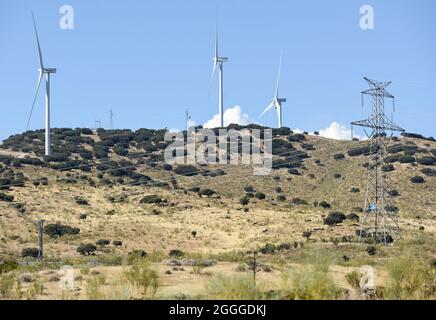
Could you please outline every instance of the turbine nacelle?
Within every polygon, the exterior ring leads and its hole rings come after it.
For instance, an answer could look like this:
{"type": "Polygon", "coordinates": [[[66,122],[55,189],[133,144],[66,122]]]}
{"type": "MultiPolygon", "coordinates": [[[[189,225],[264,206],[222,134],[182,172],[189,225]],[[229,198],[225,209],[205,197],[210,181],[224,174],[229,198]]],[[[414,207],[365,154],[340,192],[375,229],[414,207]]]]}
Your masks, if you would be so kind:
{"type": "MultiPolygon", "coordinates": [[[[42,71],[44,73],[56,73],[57,71],[57,69],[55,68],[43,68],[42,71]]],[[[41,73],[41,68],[40,71],[41,73]]]]}

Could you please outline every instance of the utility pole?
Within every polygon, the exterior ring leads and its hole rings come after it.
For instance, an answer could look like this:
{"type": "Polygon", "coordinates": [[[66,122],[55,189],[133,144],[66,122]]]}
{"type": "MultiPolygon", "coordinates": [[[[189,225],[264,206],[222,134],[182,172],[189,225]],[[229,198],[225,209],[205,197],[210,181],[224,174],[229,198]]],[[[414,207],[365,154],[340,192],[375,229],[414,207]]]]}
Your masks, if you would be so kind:
{"type": "Polygon", "coordinates": [[[406,131],[394,123],[385,114],[385,99],[391,99],[394,107],[394,96],[385,89],[392,83],[390,82],[381,82],[364,78],[371,88],[362,92],[362,106],[364,102],[364,96],[370,96],[372,99],[372,114],[368,119],[352,122],[351,126],[358,126],[371,129],[371,134],[366,133],[369,139],[370,153],[370,163],[368,167],[367,180],[367,187],[365,199],[364,214],[361,229],[359,232],[359,241],[372,239],[374,243],[382,243],[386,245],[393,242],[394,237],[401,238],[401,231],[398,222],[398,216],[394,206],[388,179],[387,173],[383,171],[384,161],[386,154],[386,130],[393,132],[402,132],[406,131]]]}
{"type": "Polygon", "coordinates": [[[109,112],[110,122],[110,130],[113,130],[113,112],[111,107],[110,109],[110,114],[109,112]]]}
{"type": "Polygon", "coordinates": [[[191,119],[191,116],[188,109],[186,109],[185,115],[186,131],[187,133],[189,129],[189,123],[191,119]]]}
{"type": "Polygon", "coordinates": [[[44,223],[45,221],[41,219],[40,219],[35,223],[37,224],[38,238],[38,258],[41,262],[43,259],[43,235],[44,223]]]}
{"type": "Polygon", "coordinates": [[[256,284],[256,280],[257,266],[256,256],[257,252],[255,251],[253,251],[253,274],[254,284],[256,284]]]}
{"type": "Polygon", "coordinates": [[[96,119],[95,118],[94,125],[96,131],[98,129],[101,128],[101,121],[96,119]]]}

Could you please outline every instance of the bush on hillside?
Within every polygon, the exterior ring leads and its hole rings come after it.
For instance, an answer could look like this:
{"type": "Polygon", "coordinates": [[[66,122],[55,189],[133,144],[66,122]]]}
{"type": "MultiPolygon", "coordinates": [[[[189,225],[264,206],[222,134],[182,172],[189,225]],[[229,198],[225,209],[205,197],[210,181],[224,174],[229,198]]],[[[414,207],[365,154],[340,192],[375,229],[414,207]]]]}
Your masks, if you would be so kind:
{"type": "Polygon", "coordinates": [[[257,191],[254,196],[259,200],[264,200],[266,197],[267,196],[263,193],[259,191],[257,191]]]}
{"type": "Polygon", "coordinates": [[[193,176],[198,175],[198,171],[196,167],[191,165],[178,165],[174,171],[177,174],[187,176],[193,176]]]}
{"type": "Polygon", "coordinates": [[[171,250],[170,250],[168,255],[170,256],[168,257],[176,258],[180,258],[184,256],[184,252],[181,250],[177,249],[173,249],[171,250]]]}
{"type": "Polygon", "coordinates": [[[211,197],[216,194],[217,194],[214,190],[206,188],[207,189],[202,189],[197,193],[201,196],[204,196],[211,197]]]}
{"type": "Polygon", "coordinates": [[[416,162],[422,165],[432,166],[436,164],[436,157],[426,156],[425,157],[419,158],[416,159],[416,162]]]}
{"type": "Polygon", "coordinates": [[[334,160],[341,160],[345,159],[345,155],[341,153],[338,153],[333,156],[334,160]]]}
{"type": "Polygon", "coordinates": [[[141,204],[155,204],[162,203],[163,201],[163,199],[156,195],[146,195],[148,196],[144,196],[140,201],[141,204]]]}
{"type": "Polygon", "coordinates": [[[436,170],[431,168],[423,168],[422,170],[421,168],[421,173],[422,173],[427,176],[436,176],[436,170]]]}
{"type": "Polygon", "coordinates": [[[326,201],[321,201],[318,205],[322,207],[323,208],[328,209],[326,208],[331,208],[331,205],[326,201]]]}
{"type": "Polygon", "coordinates": [[[323,220],[323,224],[332,226],[343,222],[346,218],[345,214],[338,212],[332,212],[323,220]]]}
{"type": "Polygon", "coordinates": [[[425,182],[424,178],[420,176],[415,176],[410,179],[411,182],[416,184],[420,184],[425,182]]]}
{"type": "Polygon", "coordinates": [[[398,159],[399,162],[402,163],[413,163],[415,162],[415,158],[413,156],[409,155],[403,155],[405,156],[400,156],[398,159]]]}
{"type": "Polygon", "coordinates": [[[21,256],[24,258],[29,257],[34,258],[38,258],[39,254],[39,249],[37,248],[24,248],[21,253],[21,256]]]}
{"type": "Polygon", "coordinates": [[[76,235],[80,233],[80,229],[79,228],[71,227],[66,225],[58,224],[49,224],[44,227],[44,233],[53,238],[57,237],[61,237],[65,235],[76,235]]]}
{"type": "Polygon", "coordinates": [[[97,249],[96,246],[90,243],[86,244],[82,244],[75,250],[82,255],[89,255],[87,256],[94,254],[94,253],[96,250],[97,249]]]}
{"type": "Polygon", "coordinates": [[[386,172],[390,172],[395,170],[395,167],[391,164],[386,164],[388,165],[384,165],[382,168],[383,171],[386,172]]]}
{"type": "Polygon", "coordinates": [[[240,204],[246,206],[244,205],[248,205],[250,201],[250,197],[246,195],[244,195],[244,196],[240,198],[240,204]]]}
{"type": "Polygon", "coordinates": [[[110,241],[105,239],[100,239],[96,241],[96,244],[102,247],[103,247],[110,244],[110,241]]]}

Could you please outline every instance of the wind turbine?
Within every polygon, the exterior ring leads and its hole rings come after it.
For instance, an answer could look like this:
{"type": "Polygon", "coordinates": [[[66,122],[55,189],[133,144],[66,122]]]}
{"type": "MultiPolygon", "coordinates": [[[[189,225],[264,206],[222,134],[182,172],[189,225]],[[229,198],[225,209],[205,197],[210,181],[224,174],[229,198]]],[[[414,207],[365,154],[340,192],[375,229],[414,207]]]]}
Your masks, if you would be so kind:
{"type": "Polygon", "coordinates": [[[223,67],[224,63],[228,62],[230,60],[226,57],[220,57],[219,54],[218,32],[218,30],[217,29],[215,39],[215,53],[213,61],[214,61],[213,69],[212,73],[211,82],[212,83],[215,73],[217,66],[219,67],[219,107],[220,123],[220,127],[224,127],[224,122],[223,103],[224,105],[223,98],[223,67]]]}
{"type": "Polygon", "coordinates": [[[56,68],[45,68],[43,62],[42,52],[39,40],[35,19],[32,12],[32,16],[34,27],[37,43],[38,54],[39,60],[38,78],[36,90],[32,106],[29,117],[27,123],[26,130],[28,129],[31,118],[42,79],[45,74],[46,81],[46,97],[45,120],[45,155],[48,156],[51,154],[51,146],[50,123],[50,74],[56,73],[56,68]]]}
{"type": "Polygon", "coordinates": [[[261,117],[272,108],[275,107],[278,117],[278,128],[282,128],[282,103],[288,101],[284,98],[279,98],[280,79],[281,73],[282,61],[283,57],[283,53],[281,53],[279,67],[277,83],[275,96],[272,101],[259,117],[261,117]]]}

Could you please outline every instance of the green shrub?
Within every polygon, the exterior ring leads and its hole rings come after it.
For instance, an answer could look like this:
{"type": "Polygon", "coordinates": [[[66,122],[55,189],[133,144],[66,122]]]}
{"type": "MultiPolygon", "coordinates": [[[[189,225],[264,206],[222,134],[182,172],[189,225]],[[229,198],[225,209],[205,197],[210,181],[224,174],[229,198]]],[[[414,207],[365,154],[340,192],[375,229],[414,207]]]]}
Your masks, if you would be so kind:
{"type": "Polygon", "coordinates": [[[263,298],[262,289],[263,285],[258,281],[256,284],[251,276],[236,276],[230,277],[223,275],[218,275],[207,282],[206,289],[208,299],[221,300],[257,300],[263,298]]]}
{"type": "Polygon", "coordinates": [[[80,229],[79,228],[71,227],[66,225],[58,224],[49,224],[44,227],[44,233],[48,235],[53,238],[58,237],[60,237],[66,235],[76,235],[80,233],[80,229]]]}
{"type": "Polygon", "coordinates": [[[191,165],[178,165],[174,171],[177,174],[187,176],[193,176],[198,175],[198,171],[196,167],[191,165]]]}
{"type": "Polygon", "coordinates": [[[293,198],[292,201],[293,204],[298,205],[306,205],[308,204],[306,200],[298,198],[293,198]]]}
{"type": "Polygon", "coordinates": [[[377,250],[375,246],[368,246],[366,249],[367,253],[371,256],[374,256],[376,254],[377,250]]]}
{"type": "Polygon", "coordinates": [[[257,191],[254,196],[259,200],[264,200],[266,197],[267,196],[263,193],[259,191],[257,191]]]}
{"type": "Polygon", "coordinates": [[[421,299],[429,299],[434,300],[436,297],[436,270],[426,263],[413,256],[407,254],[391,259],[386,265],[389,275],[385,293],[387,299],[410,300],[421,299]]]}
{"type": "Polygon", "coordinates": [[[96,246],[90,243],[86,244],[82,244],[75,250],[82,255],[89,255],[93,254],[96,250],[96,246]]]}
{"type": "Polygon", "coordinates": [[[350,272],[345,275],[345,278],[347,282],[351,287],[355,289],[359,289],[360,287],[360,281],[363,275],[358,271],[354,270],[355,271],[350,272]]]}
{"type": "Polygon", "coordinates": [[[96,241],[96,244],[102,247],[103,247],[110,244],[110,241],[105,239],[100,239],[96,241]]]}
{"type": "Polygon", "coordinates": [[[413,163],[415,162],[415,158],[413,156],[409,155],[403,155],[405,156],[400,156],[398,159],[399,162],[402,163],[413,163]]]}
{"type": "Polygon", "coordinates": [[[95,274],[97,275],[92,275],[87,278],[85,288],[86,296],[88,300],[102,300],[104,299],[104,295],[102,291],[102,287],[105,283],[106,282],[106,278],[104,274],[95,274]]]}
{"type": "Polygon", "coordinates": [[[328,209],[326,208],[331,208],[331,205],[326,201],[321,201],[318,205],[322,207],[323,208],[328,209]]]}
{"type": "Polygon", "coordinates": [[[116,247],[121,247],[122,245],[122,241],[116,240],[115,240],[111,243],[116,247]]]}
{"type": "Polygon", "coordinates": [[[285,291],[289,291],[286,297],[295,300],[331,300],[341,298],[341,290],[335,285],[334,281],[330,276],[327,271],[325,271],[312,264],[306,264],[301,268],[297,268],[285,275],[283,279],[285,283],[284,285],[285,291]],[[288,287],[292,288],[290,291],[288,287]]]}
{"type": "Polygon", "coordinates": [[[13,273],[8,273],[10,274],[6,274],[0,275],[0,296],[2,299],[17,300],[21,299],[23,295],[20,282],[16,275],[13,273]]]}
{"type": "Polygon", "coordinates": [[[341,160],[345,159],[345,155],[341,153],[338,153],[333,156],[334,160],[341,160]]]}
{"type": "Polygon", "coordinates": [[[246,195],[244,195],[244,196],[240,198],[240,204],[246,206],[244,205],[248,205],[250,201],[250,197],[246,195]]]}
{"type": "Polygon", "coordinates": [[[436,157],[427,156],[420,158],[416,159],[416,162],[422,165],[424,165],[431,166],[436,164],[436,157]]]}
{"type": "Polygon", "coordinates": [[[391,164],[386,164],[388,165],[384,165],[382,168],[383,171],[386,172],[390,172],[395,170],[394,166],[391,164]]]}
{"type": "Polygon", "coordinates": [[[14,196],[5,194],[4,193],[0,193],[0,201],[9,202],[13,202],[14,198],[14,196]]]}
{"type": "Polygon", "coordinates": [[[39,255],[39,249],[37,248],[24,248],[21,253],[21,255],[23,258],[28,257],[37,258],[39,255]]]}
{"type": "Polygon", "coordinates": [[[249,185],[249,186],[244,187],[244,191],[248,193],[253,193],[255,191],[253,187],[254,186],[249,185]]]}
{"type": "Polygon", "coordinates": [[[140,201],[141,204],[155,204],[162,203],[163,201],[163,199],[156,195],[146,195],[148,196],[144,196],[140,201]]]}
{"type": "Polygon", "coordinates": [[[413,177],[409,180],[413,183],[417,184],[421,184],[425,182],[424,178],[420,176],[415,176],[413,177]]]}
{"type": "Polygon", "coordinates": [[[431,168],[423,168],[422,170],[421,168],[421,173],[422,173],[427,176],[436,176],[436,170],[435,170],[431,168]]]}
{"type": "Polygon", "coordinates": [[[277,201],[283,202],[286,201],[286,196],[284,195],[278,195],[277,197],[277,201]]]}
{"type": "Polygon", "coordinates": [[[210,197],[216,194],[217,194],[214,190],[208,189],[202,189],[198,192],[200,196],[205,196],[210,197]]]}
{"type": "Polygon", "coordinates": [[[347,214],[346,218],[351,221],[358,222],[359,222],[359,216],[357,214],[353,213],[352,213],[348,215],[347,214]]]}
{"type": "Polygon", "coordinates": [[[160,280],[157,271],[153,270],[150,263],[147,259],[142,258],[138,258],[133,262],[129,270],[124,271],[124,274],[131,285],[138,288],[142,290],[141,295],[143,299],[147,299],[152,298],[155,296],[160,285],[160,280]]]}
{"type": "Polygon", "coordinates": [[[184,256],[184,252],[178,249],[174,249],[170,250],[168,255],[173,258],[180,258],[184,256]]]}
{"type": "Polygon", "coordinates": [[[80,196],[76,196],[75,198],[74,196],[74,199],[76,203],[76,204],[81,205],[85,205],[83,206],[89,205],[88,200],[80,196]]]}
{"type": "Polygon", "coordinates": [[[338,212],[331,212],[323,221],[324,224],[332,226],[343,222],[346,218],[345,214],[338,212]]]}
{"type": "Polygon", "coordinates": [[[370,147],[368,146],[362,146],[364,147],[353,148],[348,150],[348,155],[352,157],[356,156],[365,155],[369,155],[370,153],[370,147]]]}

